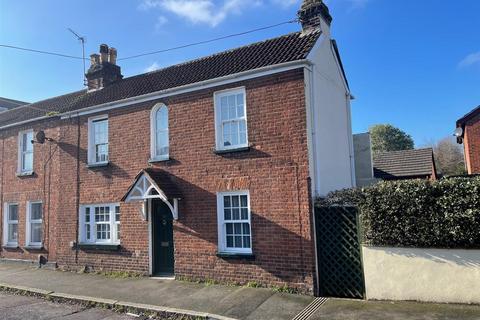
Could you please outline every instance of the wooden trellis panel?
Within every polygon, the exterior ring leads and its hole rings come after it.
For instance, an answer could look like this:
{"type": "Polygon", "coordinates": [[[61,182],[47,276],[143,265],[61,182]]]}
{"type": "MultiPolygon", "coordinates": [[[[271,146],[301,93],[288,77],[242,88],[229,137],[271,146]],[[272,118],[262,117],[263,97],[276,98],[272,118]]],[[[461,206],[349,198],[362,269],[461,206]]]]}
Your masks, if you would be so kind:
{"type": "Polygon", "coordinates": [[[358,215],[358,210],[354,207],[330,206],[332,207],[316,207],[315,212],[316,218],[317,252],[319,272],[319,292],[320,296],[331,297],[356,298],[364,298],[365,290],[359,238],[358,215]]]}

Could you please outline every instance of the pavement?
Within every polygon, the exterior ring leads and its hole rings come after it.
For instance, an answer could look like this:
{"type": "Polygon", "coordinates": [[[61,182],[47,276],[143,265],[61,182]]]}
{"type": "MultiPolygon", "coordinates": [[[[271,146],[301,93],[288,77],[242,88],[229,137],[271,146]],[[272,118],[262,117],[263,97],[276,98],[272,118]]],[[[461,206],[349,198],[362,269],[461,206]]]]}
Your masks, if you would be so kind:
{"type": "Polygon", "coordinates": [[[138,318],[124,314],[116,313],[110,310],[95,308],[89,308],[76,304],[60,304],[46,301],[35,297],[0,293],[0,320],[17,320],[36,319],[41,320],[54,319],[77,320],[138,320],[138,318]]]}
{"type": "MultiPolygon", "coordinates": [[[[132,306],[142,309],[158,310],[176,314],[197,315],[201,318],[208,319],[275,320],[307,319],[312,320],[355,320],[406,319],[417,320],[480,320],[480,305],[433,304],[409,302],[381,302],[343,299],[323,299],[307,296],[275,292],[269,289],[204,284],[151,278],[110,278],[101,275],[56,271],[15,264],[0,264],[0,286],[11,286],[37,288],[40,295],[51,297],[65,297],[69,300],[95,300],[104,305],[119,306],[132,306]],[[304,310],[313,311],[296,316],[304,310]],[[318,309],[312,308],[316,304],[318,309]]],[[[48,307],[40,302],[19,309],[19,319],[38,319],[30,316],[48,307]],[[31,308],[35,313],[28,313],[31,308]],[[27,312],[23,317],[20,312],[27,312]]],[[[68,305],[68,311],[56,306],[61,318],[63,312],[75,311],[75,305],[68,305]]],[[[95,312],[106,311],[94,309],[80,312],[92,312],[91,319],[95,319],[95,312]]],[[[15,318],[3,318],[2,304],[0,304],[0,319],[17,319],[15,318]]]]}
{"type": "Polygon", "coordinates": [[[269,289],[218,285],[210,285],[172,280],[165,280],[154,278],[111,278],[95,274],[84,274],[35,268],[31,266],[4,263],[0,265],[0,283],[40,289],[50,292],[81,296],[93,297],[115,301],[144,304],[211,314],[210,318],[221,319],[217,316],[244,320],[289,320],[304,309],[315,298],[308,296],[275,292],[269,289]]]}

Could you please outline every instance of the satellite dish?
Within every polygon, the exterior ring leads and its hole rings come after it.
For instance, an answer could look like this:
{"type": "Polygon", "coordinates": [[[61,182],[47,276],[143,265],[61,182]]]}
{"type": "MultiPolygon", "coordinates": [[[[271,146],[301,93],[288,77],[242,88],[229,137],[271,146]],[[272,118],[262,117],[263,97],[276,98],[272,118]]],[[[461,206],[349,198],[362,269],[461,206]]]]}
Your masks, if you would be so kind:
{"type": "Polygon", "coordinates": [[[463,133],[463,128],[461,127],[457,127],[454,132],[454,136],[458,138],[462,137],[464,132],[463,133]]]}
{"type": "Polygon", "coordinates": [[[46,139],[45,132],[43,130],[36,132],[36,142],[42,144],[44,143],[46,139]]]}

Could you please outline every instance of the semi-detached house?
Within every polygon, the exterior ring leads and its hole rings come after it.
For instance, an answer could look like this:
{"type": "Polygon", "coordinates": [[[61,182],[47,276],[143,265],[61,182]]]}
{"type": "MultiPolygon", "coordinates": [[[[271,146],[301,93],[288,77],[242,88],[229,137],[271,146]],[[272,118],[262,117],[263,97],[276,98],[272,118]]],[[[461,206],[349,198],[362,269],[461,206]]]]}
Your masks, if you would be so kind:
{"type": "Polygon", "coordinates": [[[313,198],[333,190],[355,186],[350,118],[350,94],[336,45],[330,36],[331,15],[321,0],[305,0],[298,14],[303,30],[140,75],[124,78],[116,61],[117,51],[105,45],[100,46],[100,54],[91,54],[91,65],[87,74],[89,88],[2,112],[0,116],[2,259],[42,260],[65,268],[76,269],[86,267],[95,269],[137,271],[145,274],[244,283],[251,281],[266,285],[285,285],[313,293],[316,285],[313,198]]]}

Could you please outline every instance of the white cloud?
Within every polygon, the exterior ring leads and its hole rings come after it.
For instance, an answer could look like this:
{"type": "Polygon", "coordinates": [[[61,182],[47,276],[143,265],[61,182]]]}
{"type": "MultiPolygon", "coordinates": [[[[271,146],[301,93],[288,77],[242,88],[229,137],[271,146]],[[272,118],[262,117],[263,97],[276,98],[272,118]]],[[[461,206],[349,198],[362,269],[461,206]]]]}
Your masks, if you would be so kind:
{"type": "Polygon", "coordinates": [[[139,8],[146,10],[154,8],[165,10],[185,19],[194,24],[206,24],[214,27],[218,25],[227,18],[230,14],[240,14],[245,8],[261,4],[261,0],[224,0],[221,5],[215,4],[213,0],[143,0],[143,1],[139,8]]]}
{"type": "Polygon", "coordinates": [[[459,64],[460,67],[467,67],[476,64],[480,64],[480,51],[478,52],[472,53],[466,56],[459,64]]]}
{"type": "Polygon", "coordinates": [[[157,62],[153,62],[152,64],[144,69],[144,72],[151,72],[159,69],[160,67],[160,66],[157,62]]]}
{"type": "Polygon", "coordinates": [[[157,19],[157,21],[155,25],[155,28],[158,32],[161,28],[161,27],[165,25],[168,21],[168,19],[164,16],[159,16],[157,19]]]}

